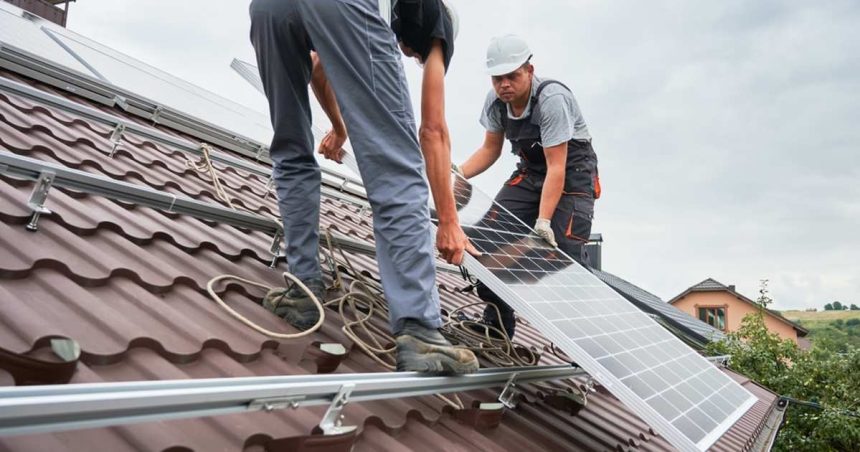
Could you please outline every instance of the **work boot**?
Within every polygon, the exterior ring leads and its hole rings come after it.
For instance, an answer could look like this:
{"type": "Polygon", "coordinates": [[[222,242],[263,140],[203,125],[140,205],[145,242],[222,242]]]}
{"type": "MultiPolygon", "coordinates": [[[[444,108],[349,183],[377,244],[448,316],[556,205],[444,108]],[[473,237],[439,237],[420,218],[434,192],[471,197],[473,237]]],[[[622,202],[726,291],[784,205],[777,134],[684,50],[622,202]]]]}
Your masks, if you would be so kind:
{"type": "MultiPolygon", "coordinates": [[[[263,300],[263,306],[285,320],[298,329],[302,331],[309,329],[317,323],[320,317],[319,311],[317,306],[306,292],[296,284],[292,284],[288,289],[278,289],[269,292],[263,300]]],[[[303,282],[320,302],[324,302],[325,287],[321,279],[312,279],[303,282]]]]}
{"type": "Polygon", "coordinates": [[[460,375],[476,372],[479,366],[477,359],[470,350],[460,347],[455,347],[442,336],[437,329],[427,327],[415,320],[408,318],[402,331],[395,337],[397,371],[411,371],[439,375],[460,375]]]}

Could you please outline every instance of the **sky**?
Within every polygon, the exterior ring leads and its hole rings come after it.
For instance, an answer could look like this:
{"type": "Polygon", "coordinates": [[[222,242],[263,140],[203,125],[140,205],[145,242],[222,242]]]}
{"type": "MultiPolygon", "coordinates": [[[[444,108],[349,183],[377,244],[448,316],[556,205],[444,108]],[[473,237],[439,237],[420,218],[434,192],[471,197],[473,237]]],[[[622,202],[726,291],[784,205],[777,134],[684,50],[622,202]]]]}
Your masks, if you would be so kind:
{"type": "MultiPolygon", "coordinates": [[[[562,81],[573,90],[589,126],[600,162],[603,196],[597,202],[593,232],[603,233],[603,268],[668,300],[709,276],[756,299],[760,280],[768,278],[775,309],[820,308],[833,300],[860,305],[860,125],[860,14],[860,3],[855,0],[823,0],[808,2],[723,0],[718,2],[557,0],[452,0],[460,12],[460,33],[446,83],[446,107],[455,163],[463,161],[481,144],[484,132],[477,120],[491,81],[484,73],[485,49],[492,36],[516,32],[529,42],[537,75],[562,81]]],[[[263,112],[265,101],[228,67],[234,57],[253,62],[246,0],[84,0],[71,4],[68,28],[199,86],[263,112]]],[[[483,190],[493,195],[514,167],[515,158],[506,153],[493,168],[473,181],[483,190]]],[[[415,107],[420,105],[420,69],[409,60],[405,65],[415,107]]]]}

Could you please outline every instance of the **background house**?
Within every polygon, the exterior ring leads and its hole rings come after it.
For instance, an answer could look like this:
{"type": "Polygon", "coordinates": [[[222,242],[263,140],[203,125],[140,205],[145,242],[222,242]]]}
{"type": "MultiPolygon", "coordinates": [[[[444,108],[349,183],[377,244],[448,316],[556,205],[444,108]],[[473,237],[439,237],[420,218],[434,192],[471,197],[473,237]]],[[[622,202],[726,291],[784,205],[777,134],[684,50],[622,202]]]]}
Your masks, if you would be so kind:
{"type": "MultiPolygon", "coordinates": [[[[709,278],[691,287],[672,299],[670,303],[677,308],[724,332],[734,331],[739,328],[744,317],[760,310],[761,306],[749,298],[737,292],[734,285],[725,285],[713,279],[709,278]]],[[[800,343],[799,339],[807,335],[808,331],[799,325],[781,316],[778,312],[765,309],[765,323],[769,330],[784,338],[800,343]]]]}

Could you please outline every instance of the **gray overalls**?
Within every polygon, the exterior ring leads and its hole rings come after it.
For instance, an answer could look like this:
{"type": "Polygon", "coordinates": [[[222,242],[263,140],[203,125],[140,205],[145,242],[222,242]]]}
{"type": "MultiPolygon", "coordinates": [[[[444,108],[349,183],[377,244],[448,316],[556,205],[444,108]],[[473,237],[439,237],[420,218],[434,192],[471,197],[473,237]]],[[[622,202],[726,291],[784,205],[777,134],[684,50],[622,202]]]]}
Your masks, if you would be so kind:
{"type": "MultiPolygon", "coordinates": [[[[493,107],[500,110],[505,136],[512,144],[512,152],[520,158],[517,168],[496,196],[495,201],[532,228],[538,218],[542,189],[547,172],[547,164],[541,140],[539,97],[544,88],[551,84],[558,84],[568,89],[559,81],[545,80],[538,87],[531,101],[532,111],[528,117],[516,120],[509,118],[506,104],[497,99],[493,107]]],[[[568,142],[564,190],[550,222],[559,248],[582,265],[586,267],[587,255],[584,245],[588,242],[591,230],[595,198],[599,196],[599,184],[596,155],[589,141],[572,140],[568,142]]],[[[514,325],[513,310],[488,288],[480,282],[477,286],[477,293],[484,300],[496,304],[500,309],[504,326],[509,333],[513,332],[514,325]]],[[[485,317],[496,318],[495,311],[488,308],[485,312],[485,317]]],[[[492,208],[487,217],[494,217],[492,208]]]]}
{"type": "Polygon", "coordinates": [[[385,295],[390,307],[392,333],[400,332],[406,318],[416,319],[428,327],[437,328],[442,325],[436,284],[435,252],[431,235],[424,161],[416,135],[413,112],[395,35],[380,14],[378,0],[255,0],[250,4],[251,26],[250,35],[269,105],[274,134],[270,150],[280,209],[285,229],[287,261],[291,272],[303,280],[321,277],[319,257],[320,169],[315,159],[308,89],[312,68],[310,50],[317,52],[337,98],[372,208],[377,257],[385,295]]]}

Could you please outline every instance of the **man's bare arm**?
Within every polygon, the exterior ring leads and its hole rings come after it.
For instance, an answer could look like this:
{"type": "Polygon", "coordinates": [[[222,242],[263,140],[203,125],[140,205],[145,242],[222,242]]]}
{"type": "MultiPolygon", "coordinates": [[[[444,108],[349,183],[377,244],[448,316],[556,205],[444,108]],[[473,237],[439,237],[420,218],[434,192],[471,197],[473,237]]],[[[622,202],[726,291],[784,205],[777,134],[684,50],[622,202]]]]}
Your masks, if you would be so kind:
{"type": "Polygon", "coordinates": [[[564,186],[568,145],[566,142],[549,148],[545,148],[544,152],[546,157],[547,165],[547,173],[545,178],[541,196],[539,211],[539,218],[548,220],[552,218],[563,192],[564,186]]]}
{"type": "Polygon", "coordinates": [[[328,159],[341,163],[343,155],[342,147],[346,140],[347,136],[347,130],[337,103],[334,92],[326,76],[321,62],[316,52],[311,52],[312,65],[311,86],[315,96],[332,124],[333,128],[323,139],[320,144],[319,153],[324,155],[328,159]]]}
{"type": "Polygon", "coordinates": [[[435,40],[431,51],[425,62],[423,75],[421,113],[422,117],[419,135],[422,150],[426,163],[427,174],[439,222],[436,241],[437,248],[444,259],[450,263],[457,265],[461,263],[468,240],[460,226],[451,185],[451,143],[445,115],[444,82],[445,71],[443,53],[441,41],[435,40]]]}
{"type": "Polygon", "coordinates": [[[482,173],[496,162],[500,157],[504,141],[504,134],[500,132],[494,132],[486,131],[483,145],[477,150],[472,155],[469,159],[460,166],[460,170],[467,179],[478,175],[482,173]]]}

